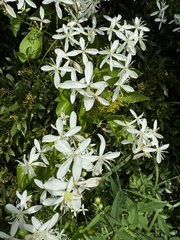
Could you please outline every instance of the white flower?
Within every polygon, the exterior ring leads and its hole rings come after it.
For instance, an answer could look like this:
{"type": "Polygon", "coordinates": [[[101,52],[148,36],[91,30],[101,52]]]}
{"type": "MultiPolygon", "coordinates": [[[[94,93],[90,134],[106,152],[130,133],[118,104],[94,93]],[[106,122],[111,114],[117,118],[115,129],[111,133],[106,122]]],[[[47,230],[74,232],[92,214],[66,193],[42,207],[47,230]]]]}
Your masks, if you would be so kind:
{"type": "Polygon", "coordinates": [[[63,24],[62,26],[63,27],[56,30],[57,33],[59,33],[52,36],[53,39],[57,39],[60,40],[65,39],[64,48],[65,52],[67,52],[69,48],[69,44],[71,44],[71,46],[74,46],[74,44],[78,45],[80,43],[73,37],[76,35],[80,34],[80,32],[76,27],[76,23],[74,22],[73,21],[71,25],[70,23],[67,25],[63,24]]]}
{"type": "Polygon", "coordinates": [[[92,16],[99,11],[97,10],[100,3],[100,0],[82,0],[84,1],[79,1],[80,6],[79,7],[80,11],[79,14],[79,18],[87,17],[88,18],[92,16]]]}
{"type": "Polygon", "coordinates": [[[39,13],[40,14],[40,18],[36,17],[30,17],[31,20],[40,22],[40,29],[41,31],[43,27],[43,23],[47,24],[50,23],[50,20],[46,19],[44,19],[45,13],[43,8],[41,5],[39,13]]]}
{"type": "Polygon", "coordinates": [[[64,4],[73,4],[75,3],[71,0],[45,0],[41,3],[45,4],[49,4],[53,2],[54,2],[57,15],[61,20],[62,17],[62,11],[60,5],[61,3],[61,5],[64,4]]]}
{"type": "Polygon", "coordinates": [[[65,72],[70,72],[74,71],[74,69],[65,65],[61,67],[62,66],[60,66],[62,62],[62,58],[66,58],[65,53],[60,49],[55,49],[55,52],[57,56],[56,58],[56,62],[55,63],[53,59],[51,59],[53,63],[49,65],[45,65],[41,67],[41,70],[46,71],[44,72],[49,71],[52,73],[50,74],[54,74],[54,84],[56,88],[58,88],[60,83],[60,74],[61,76],[65,74],[65,72]]]}
{"type": "MultiPolygon", "coordinates": [[[[66,159],[67,159],[64,163],[60,165],[57,174],[57,178],[61,179],[66,175],[70,168],[72,161],[73,163],[72,170],[72,174],[76,182],[79,179],[83,168],[86,167],[83,163],[83,159],[82,159],[81,155],[85,154],[85,151],[89,145],[91,141],[91,139],[89,138],[87,139],[86,139],[82,142],[79,144],[77,148],[71,147],[69,143],[66,141],[61,141],[63,140],[56,141],[55,147],[59,152],[63,153],[66,159]]],[[[89,164],[91,164],[90,161],[89,164]]]]}
{"type": "Polygon", "coordinates": [[[143,112],[141,115],[137,116],[137,115],[134,110],[130,109],[131,114],[132,114],[135,119],[132,123],[137,122],[138,125],[142,124],[142,118],[144,114],[143,112]]]}
{"type": "Polygon", "coordinates": [[[123,96],[123,91],[128,92],[126,93],[131,92],[135,91],[134,90],[131,86],[128,85],[129,81],[129,78],[127,78],[127,75],[122,73],[121,71],[119,78],[119,79],[114,85],[114,86],[118,86],[114,89],[114,93],[112,97],[112,100],[113,102],[118,98],[120,91],[122,96],[123,96]]]}
{"type": "Polygon", "coordinates": [[[105,17],[109,22],[110,20],[110,26],[108,27],[101,27],[100,30],[105,31],[107,32],[108,36],[108,40],[111,41],[112,39],[113,31],[118,37],[121,34],[119,30],[120,26],[120,21],[122,17],[123,16],[119,15],[116,17],[111,18],[110,16],[104,15],[104,19],[105,17]]]}
{"type": "Polygon", "coordinates": [[[0,238],[4,239],[13,240],[20,240],[16,238],[15,237],[16,233],[18,229],[18,221],[15,221],[14,224],[11,225],[10,234],[10,235],[0,231],[0,238]]]}
{"type": "Polygon", "coordinates": [[[29,160],[26,159],[26,155],[24,155],[23,160],[23,162],[22,162],[18,160],[17,161],[22,168],[24,172],[24,174],[28,174],[31,177],[37,176],[36,175],[34,171],[34,167],[38,167],[36,166],[42,167],[46,167],[45,163],[39,162],[35,161],[38,159],[39,155],[40,154],[36,154],[36,149],[34,146],[31,150],[29,158],[29,160]]]}
{"type": "Polygon", "coordinates": [[[104,32],[101,30],[96,28],[97,22],[97,20],[95,16],[93,16],[92,19],[92,27],[86,26],[88,27],[84,27],[84,32],[83,32],[86,36],[87,34],[87,37],[90,43],[92,44],[94,41],[97,34],[102,35],[104,35],[104,32]]]}
{"type": "Polygon", "coordinates": [[[27,216],[25,215],[29,215],[34,213],[40,210],[43,207],[40,205],[36,205],[32,207],[28,208],[27,203],[31,198],[31,196],[27,196],[27,191],[25,190],[22,194],[22,195],[17,192],[16,193],[17,195],[20,199],[20,203],[17,204],[15,208],[15,206],[11,204],[7,204],[6,206],[7,210],[11,212],[12,214],[12,218],[15,221],[11,222],[12,226],[12,228],[15,228],[16,230],[17,221],[18,223],[19,228],[23,231],[26,229],[24,229],[24,225],[26,222],[27,216]]]}
{"type": "Polygon", "coordinates": [[[37,152],[38,158],[40,157],[46,165],[49,165],[49,163],[45,155],[43,154],[45,153],[51,149],[51,147],[49,146],[45,148],[41,149],[41,147],[39,141],[36,139],[34,139],[34,144],[38,153],[37,152]]]}
{"type": "MultiPolygon", "coordinates": [[[[58,193],[58,196],[56,195],[53,196],[44,200],[43,203],[43,205],[47,206],[51,206],[55,205],[55,209],[60,205],[61,205],[61,209],[65,206],[69,208],[74,210],[75,211],[79,211],[81,207],[81,201],[82,197],[81,193],[74,188],[74,182],[73,177],[71,177],[67,184],[67,188],[63,190],[58,193]]],[[[51,190],[55,192],[56,192],[54,186],[51,186],[51,190]]]]}
{"type": "Polygon", "coordinates": [[[105,165],[109,171],[110,169],[111,164],[110,161],[114,161],[114,159],[118,157],[120,154],[120,152],[109,152],[104,154],[105,149],[106,147],[106,143],[104,137],[100,134],[98,134],[98,138],[99,137],[101,142],[99,150],[99,155],[97,156],[92,156],[94,157],[93,161],[96,161],[93,171],[93,176],[96,175],[100,175],[102,172],[103,171],[102,166],[105,165]]]}
{"type": "Polygon", "coordinates": [[[33,8],[37,8],[36,4],[34,3],[30,0],[18,0],[18,2],[17,6],[20,11],[22,8],[25,8],[25,5],[26,3],[33,8]]]}
{"type": "Polygon", "coordinates": [[[54,142],[58,140],[64,140],[69,138],[70,137],[71,137],[77,133],[81,130],[81,126],[77,126],[72,124],[72,123],[74,120],[76,124],[76,115],[72,114],[70,117],[70,128],[66,133],[64,130],[64,126],[63,122],[59,117],[56,121],[56,123],[54,127],[52,124],[52,126],[56,131],[57,129],[58,135],[59,136],[49,134],[44,136],[42,141],[45,142],[54,142]]]}
{"type": "Polygon", "coordinates": [[[28,234],[25,238],[25,240],[36,239],[42,239],[47,240],[49,239],[54,240],[58,240],[57,234],[55,230],[51,228],[55,227],[54,226],[58,221],[59,217],[59,213],[55,213],[52,217],[51,219],[44,223],[44,224],[35,217],[32,217],[31,219],[32,225],[30,224],[24,224],[24,228],[29,232],[33,234],[28,234]]]}
{"type": "Polygon", "coordinates": [[[125,75],[125,78],[136,78],[134,79],[138,78],[138,74],[131,68],[132,61],[131,63],[132,59],[132,56],[129,52],[128,56],[127,56],[125,61],[124,64],[119,62],[116,62],[117,66],[117,67],[121,68],[120,73],[119,71],[119,76],[125,75]]]}
{"type": "Polygon", "coordinates": [[[163,22],[164,24],[167,20],[165,16],[165,10],[170,6],[165,4],[167,3],[163,0],[157,0],[156,2],[157,8],[158,6],[158,11],[153,12],[150,16],[153,16],[158,15],[157,19],[156,17],[155,20],[157,22],[159,22],[159,31],[161,28],[163,22]]]}
{"type": "Polygon", "coordinates": [[[168,152],[166,151],[165,151],[169,146],[169,144],[167,144],[160,146],[159,145],[158,141],[155,141],[155,148],[153,147],[146,147],[142,150],[146,153],[147,151],[147,153],[154,152],[156,153],[156,159],[157,163],[161,163],[161,162],[164,158],[164,153],[168,152]]]}
{"type": "Polygon", "coordinates": [[[87,55],[85,54],[89,54],[96,55],[98,52],[98,50],[94,48],[87,48],[85,42],[84,38],[81,37],[79,41],[79,44],[78,45],[80,46],[81,50],[74,50],[70,52],[68,52],[67,56],[75,56],[81,54],[82,54],[82,59],[85,66],[88,62],[89,61],[87,55]]]}
{"type": "Polygon", "coordinates": [[[3,5],[8,14],[14,18],[16,18],[16,14],[12,7],[7,3],[10,2],[16,2],[16,0],[1,0],[0,3],[0,5],[3,5]]]}
{"type": "Polygon", "coordinates": [[[113,60],[114,59],[122,61],[125,61],[126,59],[127,58],[123,55],[117,52],[117,51],[119,44],[119,40],[116,40],[112,43],[111,44],[110,49],[99,51],[100,56],[101,55],[105,55],[105,57],[101,63],[100,66],[101,69],[102,67],[105,63],[107,63],[110,65],[110,69],[112,72],[113,68],[114,67],[115,67],[113,60]]]}
{"type": "MultiPolygon", "coordinates": [[[[95,100],[99,101],[102,104],[108,106],[109,104],[110,103],[103,98],[99,96],[104,90],[108,85],[108,83],[104,81],[95,82],[94,84],[93,79],[93,66],[92,62],[89,61],[86,65],[85,68],[85,72],[84,70],[85,77],[80,80],[79,82],[77,81],[66,81],[58,86],[61,88],[66,89],[73,89],[77,91],[82,95],[84,96],[84,105],[86,109],[86,111],[88,111],[93,107],[95,100]]],[[[71,94],[71,102],[75,100],[75,92],[74,90],[71,94]]]]}

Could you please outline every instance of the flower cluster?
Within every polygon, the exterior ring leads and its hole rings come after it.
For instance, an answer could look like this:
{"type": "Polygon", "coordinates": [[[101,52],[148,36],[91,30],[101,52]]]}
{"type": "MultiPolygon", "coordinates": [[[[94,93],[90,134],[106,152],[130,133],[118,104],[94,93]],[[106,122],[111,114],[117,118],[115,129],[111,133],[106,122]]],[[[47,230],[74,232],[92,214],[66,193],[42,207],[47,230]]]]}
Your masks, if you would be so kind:
{"type": "Polygon", "coordinates": [[[132,150],[134,154],[134,158],[132,159],[137,159],[143,157],[151,158],[152,157],[151,153],[155,153],[156,155],[156,159],[157,163],[161,163],[161,162],[164,158],[164,153],[167,152],[163,150],[166,150],[169,146],[169,144],[161,145],[160,146],[159,139],[163,139],[163,136],[157,132],[158,130],[157,124],[157,120],[154,121],[153,128],[148,127],[146,118],[143,118],[143,114],[142,113],[139,117],[132,109],[130,111],[132,114],[134,118],[131,122],[126,121],[126,122],[121,121],[119,120],[115,120],[115,122],[121,126],[129,133],[128,135],[128,139],[122,141],[122,144],[132,144],[132,150]]]}
{"type": "MultiPolygon", "coordinates": [[[[98,141],[94,144],[89,133],[84,133],[78,121],[78,113],[79,109],[85,112],[91,111],[95,105],[110,106],[110,101],[115,102],[117,98],[134,91],[133,87],[129,85],[130,79],[138,79],[138,73],[132,66],[134,57],[137,53],[137,49],[146,51],[145,34],[149,30],[138,16],[132,22],[123,20],[121,15],[113,17],[105,15],[103,21],[108,24],[98,27],[96,15],[94,14],[98,12],[100,0],[45,0],[41,3],[45,5],[54,4],[57,17],[57,28],[51,39],[56,43],[53,58],[49,59],[43,58],[41,69],[44,75],[49,72],[53,77],[55,88],[59,90],[61,96],[64,92],[68,92],[66,100],[72,107],[66,111],[61,111],[52,130],[57,133],[45,135],[42,140],[43,148],[37,139],[34,140],[34,146],[31,150],[28,159],[25,154],[22,162],[18,160],[19,166],[22,170],[21,173],[33,180],[38,190],[41,194],[38,200],[42,204],[29,207],[32,195],[28,196],[26,190],[21,194],[17,191],[17,197],[21,200],[17,205],[7,204],[5,208],[13,214],[13,222],[10,222],[11,226],[10,235],[0,232],[0,237],[7,239],[16,239],[18,229],[24,232],[28,232],[24,239],[67,239],[63,231],[56,228],[59,218],[59,209],[64,213],[71,211],[75,217],[77,213],[86,211],[83,202],[83,195],[90,189],[98,186],[105,169],[109,172],[113,162],[120,156],[120,151],[108,151],[105,137],[98,132],[95,137],[98,141]],[[41,210],[42,206],[52,208],[55,214],[48,220],[42,220],[33,215],[30,221],[28,216],[41,210]],[[36,171],[40,166],[51,171],[45,179],[36,171]],[[103,50],[97,43],[98,39],[106,39],[103,50]],[[67,13],[67,20],[63,19],[63,13],[67,13]],[[105,99],[109,91],[111,99],[105,99]],[[106,74],[97,74],[102,71],[106,74]]],[[[155,152],[158,164],[163,158],[163,151],[168,148],[168,144],[160,146],[158,140],[163,137],[157,133],[157,121],[154,122],[154,128],[150,129],[147,125],[147,120],[142,118],[143,114],[138,117],[132,109],[131,112],[135,119],[130,122],[123,122],[116,119],[116,123],[124,127],[131,137],[122,144],[133,143],[134,159],[141,157],[151,157],[151,153],[155,152]]],[[[15,18],[19,14],[27,10],[27,6],[33,8],[38,8],[31,0],[4,0],[0,2],[11,17],[15,18]],[[18,14],[14,11],[8,2],[17,2],[18,14]]],[[[52,24],[46,16],[45,7],[40,6],[39,13],[40,17],[34,16],[30,17],[31,24],[35,24],[39,31],[43,31],[44,24],[52,24]]],[[[158,19],[164,19],[164,13],[167,5],[163,6],[157,1],[161,14],[158,19]]]]}
{"type": "Polygon", "coordinates": [[[151,16],[155,16],[157,15],[156,19],[155,17],[155,22],[159,22],[159,31],[161,28],[163,23],[166,23],[167,19],[165,15],[165,10],[169,7],[164,0],[157,0],[156,3],[156,4],[158,8],[158,10],[152,13],[151,12],[151,16]]]}

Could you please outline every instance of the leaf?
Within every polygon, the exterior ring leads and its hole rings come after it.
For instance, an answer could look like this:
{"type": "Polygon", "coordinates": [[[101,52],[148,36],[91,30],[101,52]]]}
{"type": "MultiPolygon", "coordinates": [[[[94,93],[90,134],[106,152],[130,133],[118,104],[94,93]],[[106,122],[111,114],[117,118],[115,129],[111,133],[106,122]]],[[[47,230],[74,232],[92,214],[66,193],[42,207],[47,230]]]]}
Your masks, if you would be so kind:
{"type": "Polygon", "coordinates": [[[115,196],[118,192],[119,188],[118,186],[112,177],[110,177],[111,187],[113,193],[115,196]]]}
{"type": "Polygon", "coordinates": [[[15,156],[15,155],[14,151],[10,148],[8,150],[8,154],[11,156],[15,156]]]}
{"type": "Polygon", "coordinates": [[[26,61],[26,59],[36,59],[40,56],[42,49],[42,33],[35,29],[32,29],[24,38],[21,42],[19,48],[20,54],[20,56],[18,52],[18,56],[21,61],[26,61]]]}
{"type": "Polygon", "coordinates": [[[142,202],[138,203],[138,210],[142,212],[154,212],[160,209],[162,209],[168,204],[163,202],[161,203],[155,202],[151,202],[145,203],[142,202]]]}
{"type": "Polygon", "coordinates": [[[111,216],[116,219],[119,220],[119,211],[118,211],[120,208],[120,192],[118,191],[114,200],[113,203],[111,211],[111,216]]]}
{"type": "Polygon", "coordinates": [[[16,121],[11,128],[10,134],[11,132],[11,137],[12,137],[16,134],[17,130],[17,126],[16,121]]]}
{"type": "Polygon", "coordinates": [[[26,174],[24,174],[24,170],[22,166],[18,165],[16,169],[17,173],[17,179],[18,187],[19,191],[21,191],[25,189],[33,180],[33,178],[32,178],[26,174]]]}
{"type": "Polygon", "coordinates": [[[159,214],[158,219],[158,226],[165,234],[167,238],[169,235],[169,227],[168,227],[166,222],[159,214]]]}
{"type": "Polygon", "coordinates": [[[128,216],[128,220],[130,224],[130,228],[133,229],[135,229],[137,226],[139,222],[139,217],[138,212],[137,205],[138,204],[135,203],[131,204],[128,210],[129,214],[128,216]]]}
{"type": "Polygon", "coordinates": [[[92,227],[97,223],[100,221],[101,217],[101,216],[99,213],[97,216],[93,218],[89,224],[87,225],[85,229],[87,230],[92,227]]]}
{"type": "Polygon", "coordinates": [[[34,107],[41,110],[45,110],[46,109],[42,104],[38,103],[34,104],[34,107]]]}
{"type": "Polygon", "coordinates": [[[135,238],[130,235],[130,234],[125,231],[120,229],[120,231],[119,229],[113,239],[114,240],[134,240],[135,238]]]}
{"type": "Polygon", "coordinates": [[[123,94],[125,95],[120,99],[124,102],[129,103],[135,103],[149,100],[149,98],[148,98],[142,94],[137,92],[131,92],[127,94],[123,94]]]}
{"type": "Polygon", "coordinates": [[[72,105],[69,100],[65,99],[67,100],[63,100],[59,102],[56,108],[56,115],[59,116],[60,116],[61,113],[66,113],[64,114],[70,115],[70,114],[72,110],[72,105]]]}
{"type": "Polygon", "coordinates": [[[21,23],[21,21],[19,17],[18,16],[15,18],[10,18],[10,22],[14,36],[17,37],[17,34],[20,29],[21,23]]]}

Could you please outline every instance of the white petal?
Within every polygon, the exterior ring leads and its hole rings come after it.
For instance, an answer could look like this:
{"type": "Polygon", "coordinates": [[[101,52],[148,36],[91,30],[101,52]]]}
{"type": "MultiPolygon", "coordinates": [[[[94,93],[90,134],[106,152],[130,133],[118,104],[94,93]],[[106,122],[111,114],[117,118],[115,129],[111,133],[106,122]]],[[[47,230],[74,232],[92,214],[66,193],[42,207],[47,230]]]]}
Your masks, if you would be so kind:
{"type": "Polygon", "coordinates": [[[53,70],[54,72],[54,68],[52,66],[48,65],[45,65],[41,67],[41,70],[46,71],[52,71],[53,70]]]}
{"type": "Polygon", "coordinates": [[[42,207],[41,205],[36,205],[32,207],[31,207],[25,211],[24,212],[28,214],[32,214],[40,210],[42,207]]]}
{"type": "Polygon", "coordinates": [[[93,66],[92,62],[89,61],[86,66],[85,69],[85,78],[87,83],[89,84],[91,80],[93,73],[93,66]]]}
{"type": "Polygon", "coordinates": [[[65,135],[67,137],[75,135],[76,133],[80,131],[82,127],[81,126],[77,126],[73,128],[68,131],[65,135]]]}
{"type": "Polygon", "coordinates": [[[106,145],[106,143],[104,138],[101,134],[97,134],[100,139],[101,143],[100,145],[99,154],[100,156],[103,155],[106,145]]]}
{"type": "MultiPolygon", "coordinates": [[[[36,228],[33,226],[29,224],[24,224],[24,228],[25,228],[25,230],[27,230],[28,232],[33,233],[36,231],[36,228]]],[[[38,228],[37,229],[38,229],[38,228]]]]}
{"type": "Polygon", "coordinates": [[[82,161],[80,157],[81,156],[77,156],[74,161],[74,163],[72,169],[72,174],[74,178],[74,181],[77,182],[78,182],[79,179],[81,175],[82,169],[82,161]]]}
{"type": "Polygon", "coordinates": [[[7,204],[6,206],[7,210],[13,213],[18,214],[19,212],[19,211],[15,206],[11,204],[7,204]]]}
{"type": "Polygon", "coordinates": [[[120,152],[112,152],[114,153],[109,153],[105,155],[105,159],[111,160],[118,157],[120,154],[120,152]]]}
{"type": "Polygon", "coordinates": [[[45,135],[42,140],[42,142],[53,142],[59,139],[60,137],[59,136],[51,135],[45,135]]]}
{"type": "Polygon", "coordinates": [[[54,179],[49,179],[48,181],[44,183],[44,187],[46,190],[50,190],[57,191],[66,189],[67,185],[67,183],[58,179],[52,178],[54,179]]]}
{"type": "Polygon", "coordinates": [[[37,218],[33,216],[31,219],[33,226],[37,229],[39,229],[41,225],[41,223],[37,218]]]}
{"type": "Polygon", "coordinates": [[[58,179],[62,179],[68,172],[71,164],[72,162],[72,160],[68,160],[61,165],[60,166],[57,172],[57,177],[58,179]]]}

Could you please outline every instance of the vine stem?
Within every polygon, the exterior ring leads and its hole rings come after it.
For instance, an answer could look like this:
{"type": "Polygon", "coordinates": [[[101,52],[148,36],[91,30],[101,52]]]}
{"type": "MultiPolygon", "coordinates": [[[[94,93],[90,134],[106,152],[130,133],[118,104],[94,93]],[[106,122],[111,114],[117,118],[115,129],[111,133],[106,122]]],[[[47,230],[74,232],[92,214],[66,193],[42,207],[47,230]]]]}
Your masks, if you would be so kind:
{"type": "Polygon", "coordinates": [[[49,52],[56,42],[58,40],[55,40],[50,46],[44,55],[40,62],[36,72],[32,75],[31,79],[38,73],[40,68],[42,64],[42,63],[49,52]]]}
{"type": "Polygon", "coordinates": [[[155,161],[157,160],[154,160],[155,168],[156,177],[155,184],[155,190],[156,190],[158,185],[159,179],[159,167],[157,162],[155,161]]]}
{"type": "Polygon", "coordinates": [[[163,209],[158,209],[154,215],[154,216],[148,228],[147,233],[147,234],[150,233],[151,230],[159,214],[162,210],[163,209]]]}

